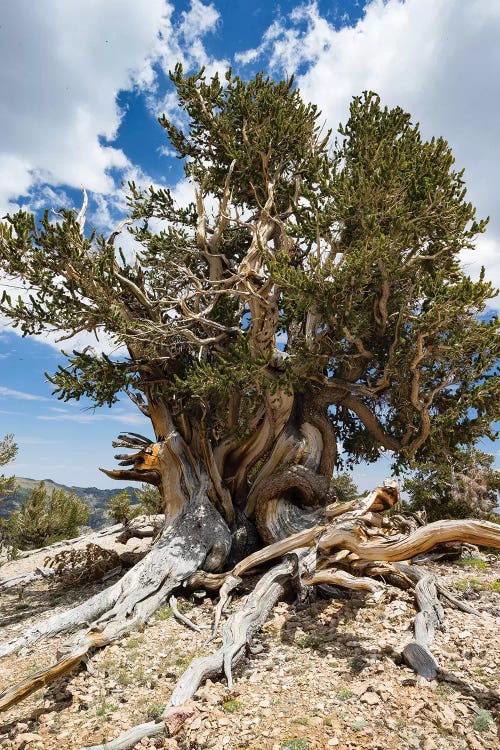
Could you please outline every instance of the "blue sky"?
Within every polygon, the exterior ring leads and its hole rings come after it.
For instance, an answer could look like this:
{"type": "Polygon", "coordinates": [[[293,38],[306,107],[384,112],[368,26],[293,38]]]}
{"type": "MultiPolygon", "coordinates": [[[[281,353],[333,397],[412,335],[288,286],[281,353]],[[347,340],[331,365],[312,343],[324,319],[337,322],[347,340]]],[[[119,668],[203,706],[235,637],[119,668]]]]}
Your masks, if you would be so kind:
{"type": "MultiPolygon", "coordinates": [[[[92,0],[3,0],[0,35],[0,217],[22,205],[36,212],[45,207],[80,206],[82,182],[90,192],[90,223],[103,230],[112,230],[124,211],[121,183],[131,178],[144,185],[153,182],[171,187],[180,200],[190,200],[191,188],[185,183],[180,163],[171,157],[164,133],[155,120],[162,111],[176,115],[167,73],[180,60],[192,72],[204,64],[209,72],[224,71],[229,65],[245,78],[262,69],[277,77],[294,73],[305,98],[318,103],[328,126],[335,128],[345,118],[350,98],[365,89],[375,89],[387,104],[404,106],[421,124],[424,135],[445,135],[453,147],[458,166],[464,167],[469,193],[481,216],[491,215],[489,231],[463,259],[474,277],[483,263],[496,286],[500,286],[500,214],[497,185],[500,168],[500,99],[495,95],[500,69],[500,3],[496,0],[395,0],[305,2],[286,0],[276,5],[262,0],[174,0],[92,0]]],[[[9,470],[19,475],[85,486],[120,487],[97,471],[97,466],[114,467],[112,441],[120,430],[149,431],[148,423],[127,399],[110,409],[91,410],[88,403],[63,404],[54,398],[43,374],[63,362],[55,337],[21,339],[4,321],[0,321],[0,436],[13,431],[20,448],[18,458],[9,470]]],[[[389,459],[384,459],[375,467],[359,467],[354,476],[361,488],[368,488],[389,472],[389,459]]],[[[67,350],[94,342],[82,337],[64,344],[67,350]]],[[[0,289],[16,282],[0,278],[0,289]]],[[[96,345],[106,350],[105,340],[96,345]]]]}

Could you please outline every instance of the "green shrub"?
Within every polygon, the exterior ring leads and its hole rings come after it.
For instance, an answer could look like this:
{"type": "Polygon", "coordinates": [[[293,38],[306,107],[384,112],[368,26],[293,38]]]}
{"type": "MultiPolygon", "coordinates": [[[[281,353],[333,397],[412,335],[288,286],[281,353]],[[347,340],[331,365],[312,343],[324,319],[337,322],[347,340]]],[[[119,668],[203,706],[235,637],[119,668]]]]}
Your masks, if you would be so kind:
{"type": "Polygon", "coordinates": [[[309,750],[309,743],[302,739],[291,739],[285,741],[281,746],[280,750],[309,750]]]}
{"type": "Polygon", "coordinates": [[[43,481],[28,494],[28,496],[22,503],[20,510],[11,513],[7,523],[7,533],[10,545],[18,549],[35,549],[63,539],[69,539],[77,536],[80,527],[88,521],[90,515],[88,503],[78,496],[63,489],[54,489],[49,493],[43,481]]]}
{"type": "Polygon", "coordinates": [[[492,714],[486,710],[480,710],[477,714],[474,720],[473,725],[474,730],[484,732],[488,731],[493,720],[492,714]]]}

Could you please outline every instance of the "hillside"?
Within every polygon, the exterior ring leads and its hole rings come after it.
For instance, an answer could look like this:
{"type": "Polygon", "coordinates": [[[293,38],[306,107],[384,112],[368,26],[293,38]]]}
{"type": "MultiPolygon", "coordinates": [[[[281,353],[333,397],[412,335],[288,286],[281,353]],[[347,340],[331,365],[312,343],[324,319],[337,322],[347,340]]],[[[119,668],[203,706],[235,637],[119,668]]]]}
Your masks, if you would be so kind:
{"type": "MultiPolygon", "coordinates": [[[[480,610],[480,618],[447,607],[445,629],[437,631],[433,649],[442,668],[437,680],[421,680],[401,662],[401,648],[411,637],[416,607],[412,590],[403,593],[389,586],[383,599],[377,602],[358,591],[344,599],[316,600],[305,607],[290,598],[277,604],[258,638],[260,653],[250,654],[237,672],[235,688],[229,693],[222,684],[209,681],[196,692],[192,714],[175,737],[144,739],[134,747],[185,750],[341,750],[493,750],[497,745],[499,670],[498,632],[500,560],[492,556],[487,563],[474,559],[460,563],[429,563],[428,571],[441,577],[458,598],[480,610]]],[[[179,598],[180,608],[206,630],[195,634],[173,618],[171,608],[164,606],[140,633],[128,636],[92,656],[91,671],[82,669],[8,710],[0,725],[0,746],[6,750],[58,750],[62,747],[73,750],[112,740],[132,725],[159,717],[177,681],[193,657],[217,649],[220,639],[208,647],[206,639],[214,617],[213,598],[179,598]]],[[[43,581],[27,586],[21,599],[17,590],[5,592],[0,605],[0,640],[5,641],[33,623],[81,602],[103,586],[97,583],[66,590],[43,581]]],[[[2,663],[0,691],[51,661],[64,638],[46,642],[42,650],[25,649],[2,663]]],[[[1,575],[7,579],[41,563],[43,554],[8,563],[1,575]]],[[[240,596],[231,603],[231,611],[241,608],[240,596]]],[[[242,594],[253,585],[249,579],[242,594]]]]}
{"type": "MultiPolygon", "coordinates": [[[[109,521],[105,514],[106,505],[110,497],[116,494],[123,488],[109,489],[101,489],[94,487],[86,487],[68,486],[55,482],[49,478],[44,480],[47,490],[62,489],[68,492],[73,492],[87,501],[91,512],[89,526],[93,529],[99,529],[105,526],[109,521]]],[[[21,503],[28,495],[42,480],[36,480],[28,478],[16,477],[16,482],[19,487],[18,491],[0,500],[0,518],[8,516],[10,512],[17,509],[21,503]]],[[[132,499],[136,501],[135,488],[131,486],[124,487],[129,493],[132,499]]]]}

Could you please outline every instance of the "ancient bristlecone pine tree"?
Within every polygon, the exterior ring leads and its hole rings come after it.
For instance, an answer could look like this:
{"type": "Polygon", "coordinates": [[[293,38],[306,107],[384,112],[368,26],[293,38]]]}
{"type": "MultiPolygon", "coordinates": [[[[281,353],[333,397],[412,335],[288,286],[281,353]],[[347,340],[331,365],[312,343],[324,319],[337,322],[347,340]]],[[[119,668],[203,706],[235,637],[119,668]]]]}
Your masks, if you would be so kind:
{"type": "MultiPolygon", "coordinates": [[[[191,696],[202,678],[224,670],[231,683],[231,667],[290,579],[307,586],[330,584],[383,592],[384,580],[414,582],[424,591],[424,614],[433,595],[411,567],[397,564],[442,542],[457,540],[500,547],[500,527],[481,521],[442,521],[417,528],[417,520],[382,514],[398,497],[391,485],[355,502],[338,503],[329,486],[340,443],[350,463],[376,460],[382,450],[391,452],[398,468],[447,455],[489,433],[498,407],[499,389],[493,373],[498,344],[496,323],[481,315],[494,291],[483,276],[474,283],[460,267],[459,255],[485,227],[466,198],[462,172],[454,171],[451,151],[442,137],[425,142],[405,111],[384,108],[370,92],[353,100],[348,121],[333,144],[316,107],[304,104],[292,82],[274,82],[260,75],[247,83],[232,75],[207,81],[202,73],[186,78],[179,67],[172,76],[185,124],[181,129],[164,117],[160,119],[193,187],[193,204],[178,208],[167,188],[129,186],[129,215],[108,238],[85,228],[86,196],[81,210],[46,214],[41,221],[22,211],[7,219],[0,228],[0,268],[27,284],[29,298],[16,300],[4,295],[0,308],[26,335],[52,329],[66,336],[82,331],[104,331],[127,350],[127,356],[101,356],[89,349],[68,356],[68,364],[50,377],[58,396],[67,400],[88,396],[98,405],[113,404],[124,391],[151,420],[152,438],[122,434],[115,445],[135,452],[117,456],[123,468],[105,472],[112,478],[151,483],[161,490],[166,521],[163,531],[148,555],[120,580],[79,607],[39,624],[0,648],[3,655],[45,636],[84,626],[54,667],[6,692],[0,700],[4,707],[79,663],[89,649],[100,646],[143,624],[179,585],[221,587],[221,602],[247,569],[283,557],[263,578],[245,605],[225,624],[223,645],[213,656],[193,662],[179,683],[166,710],[166,718],[191,696]],[[135,241],[134,253],[118,248],[125,225],[135,241]]],[[[149,722],[115,745],[120,748],[162,730],[162,723],[149,722]]],[[[431,658],[424,642],[416,651],[431,658]]]]}

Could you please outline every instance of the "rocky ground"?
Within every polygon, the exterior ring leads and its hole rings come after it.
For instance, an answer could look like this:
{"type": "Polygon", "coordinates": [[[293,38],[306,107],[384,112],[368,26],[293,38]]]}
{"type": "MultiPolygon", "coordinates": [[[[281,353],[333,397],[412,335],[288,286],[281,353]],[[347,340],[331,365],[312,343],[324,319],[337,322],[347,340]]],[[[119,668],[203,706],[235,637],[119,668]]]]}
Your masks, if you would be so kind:
{"type": "MultiPolygon", "coordinates": [[[[431,571],[443,577],[451,589],[483,612],[480,618],[447,608],[446,630],[438,633],[433,649],[443,671],[437,682],[418,682],[413,672],[399,663],[399,654],[411,635],[414,610],[412,593],[391,589],[378,604],[355,594],[348,600],[319,600],[300,610],[292,601],[278,603],[261,635],[262,652],[249,658],[237,674],[235,691],[228,696],[223,684],[207,684],[197,693],[196,711],[183,731],[173,739],[144,740],[135,747],[162,747],[171,750],[321,750],[331,748],[475,750],[498,748],[500,665],[500,559],[486,563],[473,559],[461,564],[430,564],[431,571]]],[[[197,635],[175,621],[169,608],[163,608],[145,629],[94,655],[91,662],[92,672],[83,670],[41,691],[3,714],[0,720],[0,747],[10,750],[73,750],[109,740],[131,725],[159,716],[177,679],[192,658],[215,647],[206,643],[208,630],[197,635]]],[[[16,591],[3,594],[0,607],[1,639],[13,636],[35,620],[79,602],[99,588],[98,584],[72,591],[60,590],[43,582],[29,585],[21,598],[16,591]]],[[[53,660],[61,637],[1,661],[0,690],[53,660]]],[[[194,622],[209,626],[213,616],[213,601],[208,597],[202,600],[179,598],[179,604],[194,622]]],[[[12,563],[8,575],[16,574],[12,563]]],[[[8,577],[2,567],[0,578],[8,577]]]]}

